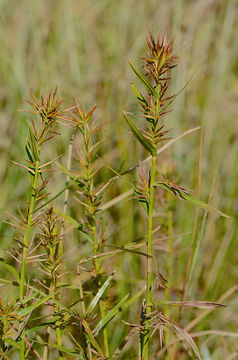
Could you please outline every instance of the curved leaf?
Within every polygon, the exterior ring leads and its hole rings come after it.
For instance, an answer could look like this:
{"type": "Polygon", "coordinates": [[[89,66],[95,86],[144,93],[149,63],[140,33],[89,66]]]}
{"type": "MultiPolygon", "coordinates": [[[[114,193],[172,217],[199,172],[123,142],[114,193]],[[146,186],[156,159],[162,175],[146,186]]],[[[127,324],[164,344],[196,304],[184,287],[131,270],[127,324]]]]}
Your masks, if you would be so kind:
{"type": "Polygon", "coordinates": [[[29,139],[30,149],[31,149],[31,153],[33,156],[35,161],[39,161],[40,160],[39,157],[39,153],[37,149],[36,142],[32,127],[30,123],[29,124],[29,135],[30,135],[29,139]]]}
{"type": "Polygon", "coordinates": [[[31,312],[38,307],[52,298],[57,292],[53,292],[55,293],[52,293],[39,299],[38,301],[34,303],[29,306],[18,312],[20,316],[21,315],[24,316],[31,312]]]}
{"type": "Polygon", "coordinates": [[[93,311],[104,292],[108,286],[113,277],[114,274],[112,274],[105,282],[91,302],[88,307],[85,315],[87,316],[90,315],[92,311],[93,311]]]}
{"type": "Polygon", "coordinates": [[[156,97],[157,99],[157,94],[155,90],[153,88],[145,78],[135,67],[131,62],[130,60],[129,63],[132,69],[139,79],[143,82],[147,89],[150,93],[152,95],[156,97]]]}
{"type": "Polygon", "coordinates": [[[0,265],[2,265],[4,267],[14,276],[18,283],[19,283],[19,278],[20,280],[19,273],[14,267],[7,263],[4,259],[0,258],[0,265]]]}
{"type": "Polygon", "coordinates": [[[85,319],[82,319],[82,323],[85,331],[86,336],[90,344],[97,350],[100,355],[104,357],[103,351],[102,350],[95,339],[95,338],[90,328],[88,323],[87,323],[85,319]]]}
{"type": "Polygon", "coordinates": [[[20,350],[21,348],[20,342],[13,340],[15,339],[10,338],[6,338],[5,341],[7,343],[12,347],[16,348],[16,349],[20,350]]]}
{"type": "Polygon", "coordinates": [[[153,186],[157,187],[158,186],[166,190],[184,200],[185,200],[194,205],[204,209],[213,213],[224,217],[229,218],[229,216],[220,211],[213,207],[203,202],[194,196],[187,192],[184,192],[182,188],[176,187],[176,188],[164,182],[158,182],[153,186]]]}
{"type": "Polygon", "coordinates": [[[122,307],[125,303],[129,295],[128,293],[127,295],[118,302],[117,305],[115,305],[113,309],[112,309],[108,312],[105,315],[99,322],[95,328],[93,332],[97,336],[100,330],[108,324],[122,309],[122,307]]]}
{"type": "Polygon", "coordinates": [[[86,358],[80,353],[74,350],[72,350],[63,346],[58,345],[54,344],[49,344],[51,343],[47,344],[51,347],[52,347],[62,352],[76,357],[81,360],[86,360],[86,358]]]}
{"type": "Polygon", "coordinates": [[[207,309],[222,308],[226,307],[225,305],[218,303],[214,302],[200,301],[164,301],[160,302],[160,301],[156,303],[159,305],[170,305],[187,307],[192,308],[207,309]]]}
{"type": "Polygon", "coordinates": [[[97,336],[100,330],[104,327],[120,312],[124,310],[129,306],[139,297],[140,297],[145,290],[145,288],[143,288],[130,299],[127,301],[126,301],[129,295],[130,294],[128,294],[118,302],[119,303],[115,305],[115,307],[105,314],[105,315],[99,322],[93,331],[96,337],[97,336]]]}
{"type": "Polygon", "coordinates": [[[134,135],[144,148],[148,151],[149,151],[152,156],[156,154],[156,148],[145,138],[141,132],[135,125],[133,121],[128,117],[124,111],[123,110],[123,115],[129,126],[134,135]]]}

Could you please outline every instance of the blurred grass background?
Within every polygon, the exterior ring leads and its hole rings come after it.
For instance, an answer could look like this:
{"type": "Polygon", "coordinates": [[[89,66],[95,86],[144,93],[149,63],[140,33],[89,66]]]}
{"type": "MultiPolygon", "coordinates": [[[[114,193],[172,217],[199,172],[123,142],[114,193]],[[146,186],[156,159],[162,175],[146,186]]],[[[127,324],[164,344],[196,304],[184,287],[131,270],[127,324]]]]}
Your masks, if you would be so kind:
{"type": "MultiPolygon", "coordinates": [[[[101,129],[104,140],[100,155],[117,169],[121,167],[125,170],[145,157],[141,149],[134,141],[122,117],[122,109],[134,111],[136,103],[129,85],[135,78],[128,65],[128,58],[138,65],[137,59],[145,54],[145,37],[148,30],[157,35],[175,37],[176,47],[181,58],[179,67],[175,69],[171,85],[174,92],[180,90],[195,71],[191,82],[173,104],[173,109],[166,121],[168,128],[172,128],[171,136],[175,137],[188,129],[198,126],[202,126],[201,199],[210,203],[231,216],[230,221],[199,210],[198,224],[195,239],[194,253],[197,254],[189,281],[187,300],[206,300],[215,301],[236,284],[238,279],[237,225],[238,197],[238,125],[237,121],[238,105],[238,17],[236,0],[159,1],[155,0],[99,0],[23,1],[1,0],[0,5],[0,116],[1,150],[0,167],[1,195],[0,199],[1,219],[7,219],[6,211],[15,212],[18,205],[24,208],[29,185],[24,170],[12,164],[11,160],[22,162],[27,133],[26,120],[28,115],[18,110],[30,109],[23,99],[30,99],[30,89],[38,93],[41,88],[45,91],[58,85],[59,93],[64,97],[66,106],[73,105],[75,95],[87,108],[97,102],[97,119],[106,125],[101,129]]],[[[173,172],[174,180],[197,193],[201,131],[199,130],[180,140],[160,156],[160,172],[173,172]]],[[[170,200],[169,204],[174,209],[172,234],[190,233],[172,248],[173,252],[172,272],[170,286],[176,294],[181,291],[188,251],[196,210],[181,201],[174,203],[170,200]]],[[[111,208],[104,217],[109,224],[111,236],[109,242],[119,245],[128,243],[143,236],[145,232],[145,221],[134,200],[125,200],[111,208]]],[[[143,286],[145,275],[143,262],[139,257],[126,254],[118,256],[118,292],[122,294],[143,286]]],[[[197,325],[196,330],[214,329],[236,332],[238,324],[237,312],[238,308],[237,295],[234,291],[225,303],[229,306],[225,309],[213,311],[197,325]]],[[[237,351],[237,338],[211,335],[199,338],[200,350],[205,359],[227,359],[237,351]]],[[[45,156],[46,160],[63,153],[61,163],[66,165],[70,130],[64,127],[57,141],[57,148],[51,148],[45,156]]],[[[5,257],[4,250],[13,244],[13,230],[7,224],[1,223],[1,257],[5,257]]],[[[89,253],[76,234],[71,232],[67,241],[69,254],[74,253],[77,246],[80,256],[89,253]]],[[[167,202],[166,206],[159,204],[158,221],[161,225],[161,234],[167,235],[167,202]]],[[[105,194],[105,202],[127,190],[127,186],[119,181],[105,194]]],[[[155,249],[160,271],[166,276],[166,254],[155,249]]],[[[55,172],[52,193],[63,186],[64,178],[60,173],[55,172]]],[[[184,311],[182,322],[184,326],[199,312],[184,311]]],[[[70,200],[70,212],[77,217],[77,206],[72,196],[70,200]]],[[[123,327],[115,329],[112,341],[124,332],[123,327]]],[[[103,181],[111,175],[105,171],[99,180],[103,181]]],[[[130,319],[135,319],[135,309],[131,309],[130,319]]],[[[0,294],[4,292],[4,287],[0,287],[0,294]]],[[[64,202],[60,199],[59,206],[64,202]]]]}

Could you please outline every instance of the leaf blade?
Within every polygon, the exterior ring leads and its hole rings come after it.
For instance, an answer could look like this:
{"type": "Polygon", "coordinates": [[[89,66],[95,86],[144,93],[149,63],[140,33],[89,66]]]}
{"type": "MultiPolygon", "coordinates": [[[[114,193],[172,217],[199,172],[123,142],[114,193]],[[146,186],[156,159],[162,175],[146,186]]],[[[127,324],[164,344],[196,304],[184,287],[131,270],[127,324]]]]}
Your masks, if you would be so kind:
{"type": "Polygon", "coordinates": [[[100,330],[108,324],[119,312],[123,311],[134,302],[137,298],[141,296],[145,290],[145,288],[143,288],[138,292],[131,298],[127,301],[129,294],[128,294],[118,302],[118,304],[105,315],[99,322],[93,331],[96,337],[97,336],[100,330]]]}
{"type": "Polygon", "coordinates": [[[96,295],[91,302],[88,307],[85,315],[88,316],[90,315],[96,306],[101,297],[108,286],[112,279],[114,274],[113,274],[109,276],[109,278],[105,281],[103,285],[99,290],[96,295]]]}
{"type": "Polygon", "coordinates": [[[188,193],[184,193],[183,191],[178,190],[175,192],[172,187],[168,184],[163,182],[158,182],[153,186],[157,187],[158,186],[168,191],[174,195],[179,197],[179,198],[189,202],[190,203],[194,205],[204,209],[208,211],[223,217],[230,218],[229,216],[219,210],[200,200],[194,196],[188,193]]]}
{"type": "Polygon", "coordinates": [[[17,281],[19,284],[20,280],[20,276],[19,273],[14,267],[7,263],[4,259],[0,258],[0,265],[1,265],[6,268],[10,273],[11,271],[11,273],[17,281]]]}
{"type": "Polygon", "coordinates": [[[163,302],[158,302],[158,305],[170,305],[188,307],[192,308],[207,309],[222,308],[226,307],[225,305],[218,303],[214,302],[200,301],[161,301],[163,302]]]}
{"type": "Polygon", "coordinates": [[[157,98],[157,94],[155,90],[153,88],[145,78],[135,67],[129,59],[130,68],[131,67],[133,71],[137,76],[144,84],[150,93],[157,98]]]}
{"type": "Polygon", "coordinates": [[[152,156],[154,156],[156,153],[156,148],[145,138],[141,132],[135,125],[133,121],[128,117],[124,111],[123,110],[123,115],[126,121],[134,135],[144,148],[148,151],[149,151],[152,156]]]}

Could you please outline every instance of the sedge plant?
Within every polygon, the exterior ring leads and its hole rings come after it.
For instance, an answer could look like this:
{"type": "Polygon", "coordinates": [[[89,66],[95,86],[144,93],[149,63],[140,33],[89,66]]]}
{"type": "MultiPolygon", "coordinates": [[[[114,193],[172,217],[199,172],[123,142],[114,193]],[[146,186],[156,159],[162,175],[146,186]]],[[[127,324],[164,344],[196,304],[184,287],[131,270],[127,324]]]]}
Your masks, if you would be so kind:
{"type": "Polygon", "coordinates": [[[174,96],[168,96],[167,92],[170,72],[177,64],[178,57],[173,51],[173,42],[168,42],[164,39],[155,41],[151,33],[147,39],[148,51],[148,56],[143,58],[145,72],[147,76],[144,76],[130,63],[133,70],[146,88],[147,92],[144,96],[133,84],[132,88],[135,92],[140,109],[142,109],[142,113],[145,120],[145,129],[140,131],[124,111],[124,116],[133,133],[146,150],[151,154],[151,168],[148,183],[148,194],[145,198],[147,210],[147,256],[147,282],[145,316],[145,327],[141,346],[142,358],[147,360],[149,355],[150,321],[149,314],[153,311],[152,300],[152,242],[153,220],[154,203],[156,180],[157,150],[158,144],[162,141],[166,140],[168,130],[164,130],[164,126],[160,121],[168,112],[167,108],[174,96]]]}
{"type": "MultiPolygon", "coordinates": [[[[99,172],[100,167],[97,163],[96,153],[97,149],[101,142],[101,139],[95,142],[94,139],[101,127],[92,117],[96,108],[95,104],[87,114],[82,105],[76,107],[72,118],[81,133],[83,140],[83,147],[77,151],[76,160],[80,169],[76,174],[80,177],[80,190],[76,191],[78,195],[77,199],[78,203],[83,207],[83,226],[87,233],[91,235],[93,249],[93,253],[95,257],[93,261],[93,270],[100,280],[100,274],[102,270],[102,266],[97,257],[100,246],[102,246],[105,241],[105,234],[100,225],[97,215],[101,204],[102,194],[102,189],[104,189],[104,184],[97,186],[94,185],[95,179],[95,175],[99,172]]],[[[103,331],[105,356],[109,358],[109,349],[107,329],[105,328],[103,331]]],[[[103,317],[105,312],[103,301],[104,300],[100,299],[99,306],[101,316],[103,317]]],[[[98,285],[101,286],[101,281],[99,280],[98,285]]]]}
{"type": "MultiPolygon", "coordinates": [[[[35,225],[39,223],[40,212],[35,212],[36,205],[48,194],[44,192],[48,182],[48,179],[43,177],[44,172],[48,170],[44,168],[49,165],[52,161],[45,163],[41,163],[41,154],[42,148],[46,143],[54,138],[57,134],[54,128],[55,123],[61,119],[62,119],[65,112],[62,108],[62,104],[63,100],[59,100],[56,98],[57,92],[57,87],[54,92],[49,92],[46,96],[42,93],[39,101],[33,94],[33,101],[28,101],[34,110],[30,112],[37,116],[37,123],[32,116],[28,123],[29,133],[29,137],[26,146],[26,152],[28,157],[27,166],[23,165],[30,173],[31,181],[31,193],[26,218],[26,223],[23,244],[22,252],[20,276],[19,295],[20,301],[23,301],[26,294],[26,266],[28,253],[32,230],[35,225]]],[[[21,336],[21,359],[25,359],[25,330],[23,329],[21,336]]],[[[58,332],[58,338],[60,336],[58,332]]]]}
{"type": "MultiPolygon", "coordinates": [[[[136,86],[132,84],[132,89],[136,96],[139,110],[144,121],[144,129],[139,129],[129,113],[123,112],[124,117],[134,136],[149,154],[151,159],[151,164],[148,176],[139,176],[143,178],[143,189],[141,186],[134,189],[139,200],[143,205],[145,209],[147,217],[147,256],[146,299],[142,306],[141,317],[140,356],[142,360],[148,360],[150,357],[149,352],[152,333],[156,322],[152,322],[156,317],[152,291],[153,287],[153,260],[152,237],[155,224],[153,220],[154,216],[155,192],[156,188],[160,187],[168,191],[179,198],[211,211],[220,213],[220,215],[225,215],[213,209],[193,196],[188,190],[167,179],[166,177],[159,181],[156,178],[156,174],[159,146],[160,142],[168,140],[167,134],[170,131],[165,128],[164,121],[169,111],[169,106],[178,94],[168,94],[169,84],[171,77],[171,70],[178,65],[178,57],[174,49],[174,42],[165,38],[159,39],[155,39],[150,32],[147,38],[147,46],[148,52],[146,56],[141,58],[143,63],[142,67],[144,73],[140,72],[131,62],[129,62],[133,71],[144,87],[145,91],[138,90],[136,86]]],[[[160,326],[156,325],[157,329],[166,325],[177,332],[179,328],[170,321],[160,314],[158,314],[160,326]]],[[[161,287],[166,288],[163,277],[159,275],[161,282],[161,287]]],[[[196,348],[193,343],[195,353],[199,356],[196,348]]]]}

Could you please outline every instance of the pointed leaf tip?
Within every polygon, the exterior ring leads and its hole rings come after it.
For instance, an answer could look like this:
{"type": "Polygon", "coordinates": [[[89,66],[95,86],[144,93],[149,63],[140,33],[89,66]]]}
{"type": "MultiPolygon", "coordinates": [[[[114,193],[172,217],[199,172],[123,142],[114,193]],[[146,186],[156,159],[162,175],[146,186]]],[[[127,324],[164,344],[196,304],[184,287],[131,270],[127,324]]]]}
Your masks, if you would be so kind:
{"type": "Polygon", "coordinates": [[[141,80],[146,87],[150,94],[156,97],[157,98],[158,96],[155,90],[154,89],[141,73],[137,70],[130,60],[129,61],[130,66],[139,79],[141,80]]]}
{"type": "Polygon", "coordinates": [[[156,154],[156,148],[143,136],[142,132],[138,129],[134,123],[127,115],[125,111],[123,111],[123,115],[126,121],[134,135],[144,148],[148,151],[149,151],[152,156],[156,154]]]}
{"type": "Polygon", "coordinates": [[[156,188],[158,186],[168,191],[181,199],[185,200],[194,205],[204,209],[208,211],[223,217],[230,218],[230,216],[229,216],[217,209],[205,203],[189,193],[182,188],[176,185],[170,185],[169,183],[165,182],[157,182],[155,185],[156,188]]]}

